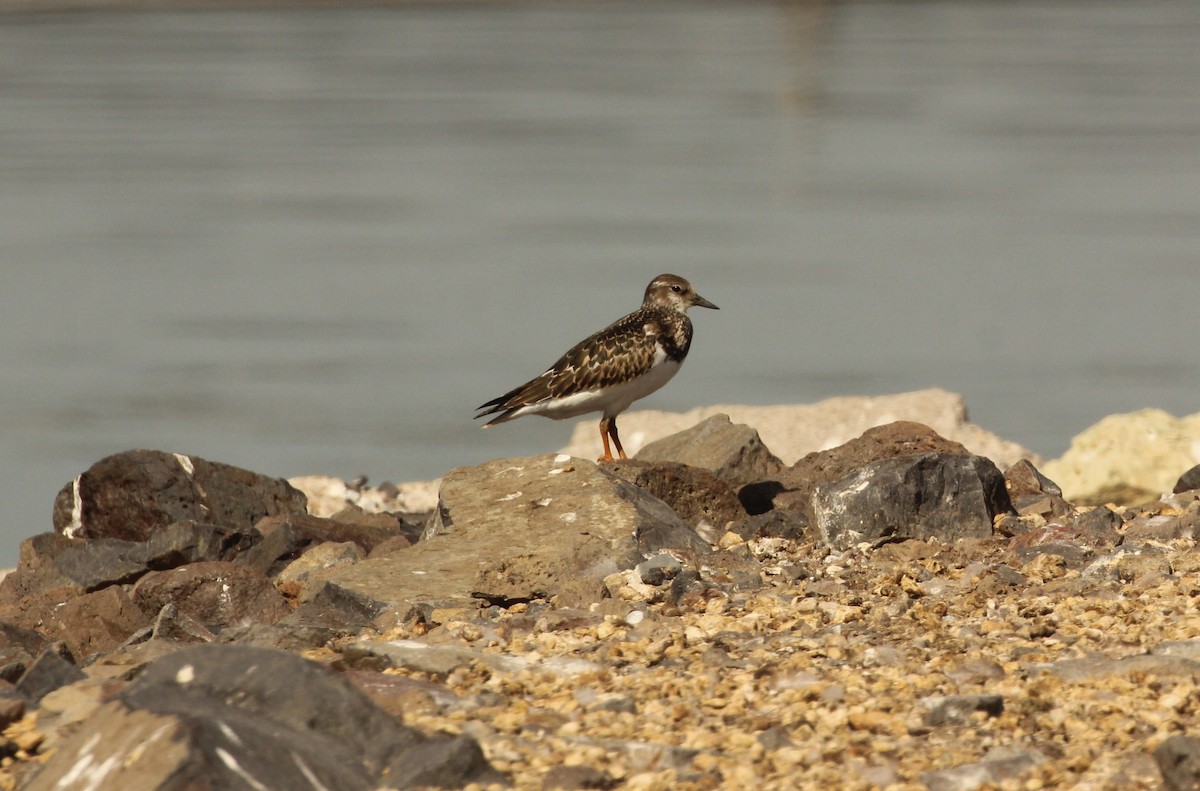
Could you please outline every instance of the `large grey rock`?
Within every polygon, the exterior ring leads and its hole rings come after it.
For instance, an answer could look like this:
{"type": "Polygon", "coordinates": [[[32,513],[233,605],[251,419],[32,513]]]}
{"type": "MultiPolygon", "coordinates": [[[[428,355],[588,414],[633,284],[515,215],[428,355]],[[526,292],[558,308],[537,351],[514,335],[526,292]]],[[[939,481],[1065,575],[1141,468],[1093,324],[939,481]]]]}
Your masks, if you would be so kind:
{"type": "Polygon", "coordinates": [[[1001,473],[991,461],[982,457],[940,453],[926,453],[885,459],[871,464],[839,480],[817,486],[812,496],[816,524],[824,541],[832,548],[844,550],[865,542],[872,543],[884,538],[899,540],[937,538],[947,544],[961,537],[990,537],[995,516],[1012,510],[1001,473]]]}
{"type": "Polygon", "coordinates": [[[602,471],[594,462],[563,456],[546,455],[496,460],[480,466],[454,469],[442,479],[439,511],[422,541],[400,553],[364,560],[331,576],[325,590],[334,597],[358,601],[364,609],[372,607],[404,613],[419,605],[472,606],[480,600],[503,602],[558,597],[560,607],[595,601],[604,594],[603,578],[616,570],[635,566],[648,552],[668,546],[690,555],[706,555],[710,549],[663,501],[602,471]]]}
{"type": "Polygon", "coordinates": [[[245,647],[212,645],[181,650],[152,662],[119,697],[100,706],[52,756],[44,768],[27,786],[28,791],[83,787],[99,791],[215,791],[248,788],[269,791],[320,788],[342,791],[369,791],[380,787],[403,788],[419,785],[460,787],[469,782],[494,782],[504,779],[486,763],[477,743],[468,737],[428,736],[400,724],[355,687],[315,664],[283,652],[245,647]]]}
{"type": "Polygon", "coordinates": [[[736,489],[753,482],[772,479],[784,469],[784,465],[764,444],[755,428],[742,424],[733,424],[727,414],[716,414],[691,427],[648,444],[635,455],[639,461],[679,463],[708,470],[736,489]]]}
{"type": "Polygon", "coordinates": [[[839,446],[807,455],[782,474],[779,479],[782,489],[773,495],[772,500],[774,509],[792,509],[800,512],[809,523],[815,522],[815,514],[812,509],[812,495],[817,486],[839,480],[875,462],[899,456],[909,456],[922,453],[943,453],[969,455],[967,449],[959,443],[948,440],[926,425],[904,421],[900,421],[869,429],[861,435],[839,446]]]}
{"type": "Polygon", "coordinates": [[[136,450],[105,457],[64,487],[55,499],[53,514],[54,529],[70,538],[115,538],[142,542],[152,536],[155,531],[177,521],[187,520],[248,528],[265,516],[280,514],[305,514],[306,497],[282,479],[269,478],[247,470],[194,457],[151,450],[136,450]]]}

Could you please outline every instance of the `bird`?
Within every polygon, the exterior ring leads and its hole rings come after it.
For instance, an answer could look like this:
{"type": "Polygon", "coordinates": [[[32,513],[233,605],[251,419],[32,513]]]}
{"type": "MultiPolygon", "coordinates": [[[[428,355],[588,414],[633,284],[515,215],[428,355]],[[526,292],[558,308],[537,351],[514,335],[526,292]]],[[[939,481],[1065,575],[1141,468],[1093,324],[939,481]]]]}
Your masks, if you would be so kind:
{"type": "Polygon", "coordinates": [[[610,438],[621,460],[627,459],[618,434],[617,416],[636,401],[658,390],[677,373],[692,346],[693,326],[686,312],[691,307],[720,308],[698,294],[685,278],[672,274],[659,274],[646,287],[641,307],[573,346],[539,376],[477,407],[476,419],[497,415],[481,427],[488,428],[532,413],[559,420],[601,411],[599,427],[604,453],[599,461],[613,461],[610,438]]]}

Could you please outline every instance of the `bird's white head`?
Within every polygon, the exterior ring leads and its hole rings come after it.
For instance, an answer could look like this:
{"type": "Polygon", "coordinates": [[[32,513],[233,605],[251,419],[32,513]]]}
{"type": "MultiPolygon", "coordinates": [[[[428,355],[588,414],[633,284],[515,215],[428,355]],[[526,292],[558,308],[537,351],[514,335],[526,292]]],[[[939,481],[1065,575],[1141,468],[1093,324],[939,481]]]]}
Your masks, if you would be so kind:
{"type": "Polygon", "coordinates": [[[700,296],[686,279],[672,274],[661,274],[654,278],[646,288],[643,304],[644,307],[659,306],[668,308],[684,313],[692,306],[719,309],[715,304],[700,296]]]}

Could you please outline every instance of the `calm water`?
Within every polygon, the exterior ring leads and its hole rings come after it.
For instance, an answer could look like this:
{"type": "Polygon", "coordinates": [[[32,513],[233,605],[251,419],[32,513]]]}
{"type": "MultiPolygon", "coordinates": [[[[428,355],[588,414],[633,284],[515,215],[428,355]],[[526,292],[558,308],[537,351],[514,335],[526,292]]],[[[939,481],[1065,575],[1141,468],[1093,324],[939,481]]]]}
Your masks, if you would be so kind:
{"type": "Polygon", "coordinates": [[[277,475],[317,473],[414,480],[499,456],[549,451],[566,443],[572,425],[531,418],[484,433],[470,419],[473,407],[543,369],[569,344],[635,306],[647,281],[662,270],[683,274],[723,310],[699,313],[692,359],[672,385],[643,404],[671,410],[718,402],[780,403],[939,386],[964,393],[975,421],[1050,457],[1104,414],[1157,405],[1179,414],[1200,411],[1200,309],[1200,3],[1183,0],[1150,3],[944,2],[787,7],[755,3],[483,6],[304,11],[0,16],[0,564],[14,563],[19,539],[49,528],[52,497],[63,484],[105,454],[140,446],[185,452],[277,475]]]}

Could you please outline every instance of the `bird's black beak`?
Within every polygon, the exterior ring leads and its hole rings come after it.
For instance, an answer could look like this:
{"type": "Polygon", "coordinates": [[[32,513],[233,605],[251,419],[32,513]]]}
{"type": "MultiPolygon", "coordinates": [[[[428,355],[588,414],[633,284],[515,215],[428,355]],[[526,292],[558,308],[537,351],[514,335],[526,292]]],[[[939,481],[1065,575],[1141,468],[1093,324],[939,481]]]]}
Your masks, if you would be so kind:
{"type": "Polygon", "coordinates": [[[718,306],[697,294],[691,303],[695,306],[719,310],[718,306]]]}

